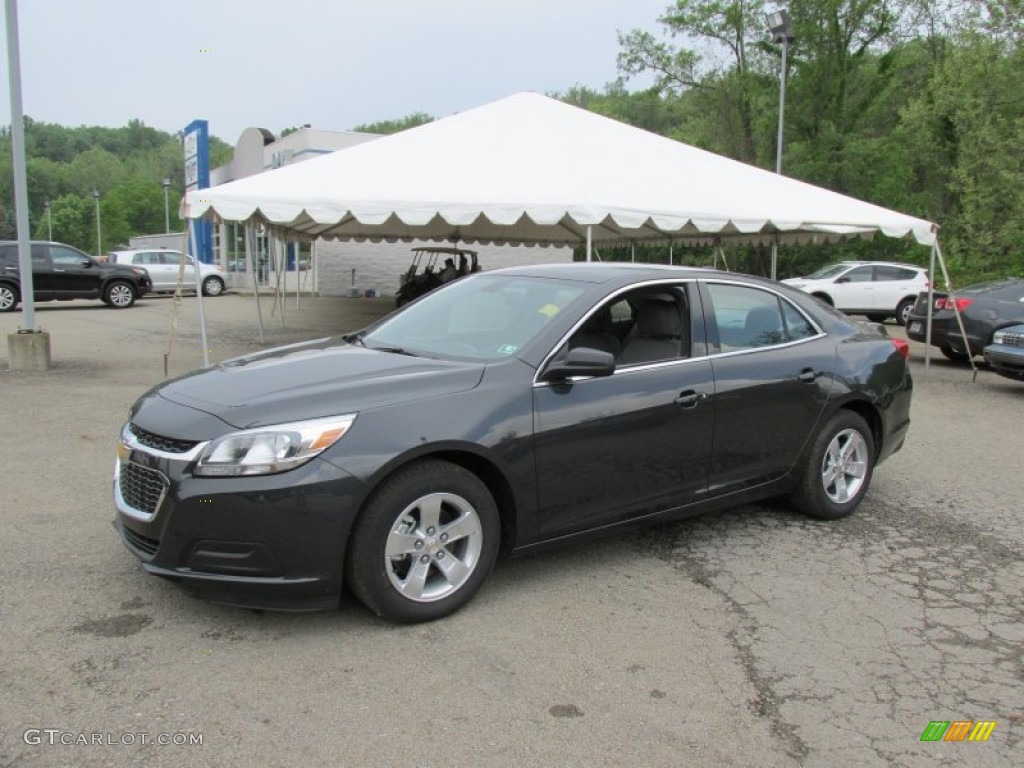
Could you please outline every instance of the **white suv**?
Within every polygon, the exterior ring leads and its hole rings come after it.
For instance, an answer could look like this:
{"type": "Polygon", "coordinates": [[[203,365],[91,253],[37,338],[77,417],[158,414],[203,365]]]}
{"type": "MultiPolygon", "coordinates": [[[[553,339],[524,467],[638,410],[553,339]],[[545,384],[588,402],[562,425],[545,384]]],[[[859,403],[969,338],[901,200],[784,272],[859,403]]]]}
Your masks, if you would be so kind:
{"type": "MultiPolygon", "coordinates": [[[[109,262],[143,267],[149,272],[153,283],[153,292],[175,292],[178,281],[179,265],[182,255],[180,251],[165,249],[150,249],[109,252],[109,262]]],[[[222,269],[215,265],[200,263],[199,268],[203,296],[217,296],[225,291],[226,284],[222,269]]],[[[194,291],[196,283],[194,260],[191,255],[186,255],[182,285],[184,291],[194,291]]]]}
{"type": "Polygon", "coordinates": [[[888,262],[846,261],[825,267],[805,277],[793,278],[780,281],[810,294],[848,314],[864,314],[873,322],[882,322],[889,317],[895,317],[900,324],[905,325],[918,294],[928,290],[928,278],[926,270],[918,266],[888,262]]]}

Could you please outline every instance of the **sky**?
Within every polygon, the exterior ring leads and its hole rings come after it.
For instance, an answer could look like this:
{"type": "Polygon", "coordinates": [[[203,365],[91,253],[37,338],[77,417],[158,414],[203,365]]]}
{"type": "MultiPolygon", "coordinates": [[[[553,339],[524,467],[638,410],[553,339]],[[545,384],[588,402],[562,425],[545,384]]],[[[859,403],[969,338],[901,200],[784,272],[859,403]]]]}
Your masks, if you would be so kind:
{"type": "MultiPolygon", "coordinates": [[[[246,126],[264,127],[278,135],[282,129],[307,124],[326,130],[347,130],[359,125],[421,112],[440,118],[520,91],[563,92],[577,84],[600,90],[616,78],[617,33],[639,28],[659,32],[658,18],[673,2],[667,0],[237,0],[17,0],[23,112],[34,120],[71,126],[85,125],[122,126],[132,119],[171,133],[182,129],[194,119],[207,119],[210,133],[233,145],[246,126]]],[[[6,36],[1,38],[0,124],[11,123],[6,36]]]]}

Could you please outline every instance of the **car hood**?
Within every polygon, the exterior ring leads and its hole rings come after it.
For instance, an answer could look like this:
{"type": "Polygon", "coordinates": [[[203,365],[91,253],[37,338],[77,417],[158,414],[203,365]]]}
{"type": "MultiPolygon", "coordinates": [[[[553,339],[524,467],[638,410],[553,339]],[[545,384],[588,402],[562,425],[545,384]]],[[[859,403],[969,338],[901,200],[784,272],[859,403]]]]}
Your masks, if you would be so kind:
{"type": "Polygon", "coordinates": [[[473,388],[480,382],[485,366],[481,363],[447,361],[375,350],[352,345],[337,337],[297,344],[231,360],[191,373],[155,388],[141,400],[136,410],[145,411],[145,399],[155,397],[208,413],[235,427],[246,428],[359,411],[399,402],[406,402],[462,392],[473,388]]]}

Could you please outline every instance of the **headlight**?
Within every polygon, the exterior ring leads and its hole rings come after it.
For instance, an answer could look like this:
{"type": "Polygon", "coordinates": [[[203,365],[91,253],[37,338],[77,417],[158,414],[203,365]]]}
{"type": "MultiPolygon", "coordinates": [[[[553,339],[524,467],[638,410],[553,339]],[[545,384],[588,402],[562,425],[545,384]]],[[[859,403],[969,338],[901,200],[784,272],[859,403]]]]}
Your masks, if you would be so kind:
{"type": "Polygon", "coordinates": [[[1000,330],[994,333],[993,338],[993,344],[1004,344],[1008,335],[1006,331],[1000,330]]]}
{"type": "Polygon", "coordinates": [[[194,475],[213,477],[272,474],[291,470],[310,460],[338,441],[349,430],[356,417],[356,413],[341,416],[275,425],[231,433],[214,440],[206,447],[192,471],[194,475]]]}

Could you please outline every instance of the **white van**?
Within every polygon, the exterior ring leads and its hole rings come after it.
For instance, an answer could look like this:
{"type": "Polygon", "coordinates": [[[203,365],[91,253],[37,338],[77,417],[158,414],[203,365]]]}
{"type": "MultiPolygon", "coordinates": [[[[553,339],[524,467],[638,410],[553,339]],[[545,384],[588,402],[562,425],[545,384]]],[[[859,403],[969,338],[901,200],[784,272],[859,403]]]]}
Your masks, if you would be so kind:
{"type": "MultiPolygon", "coordinates": [[[[153,283],[153,292],[174,292],[178,283],[179,267],[182,255],[180,251],[165,249],[149,249],[145,250],[114,251],[109,253],[109,262],[143,267],[148,271],[153,283]]],[[[200,282],[204,296],[217,296],[225,291],[226,284],[222,268],[218,266],[200,263],[200,282]]],[[[182,283],[183,291],[194,291],[196,283],[194,258],[190,255],[186,255],[182,283]]]]}

